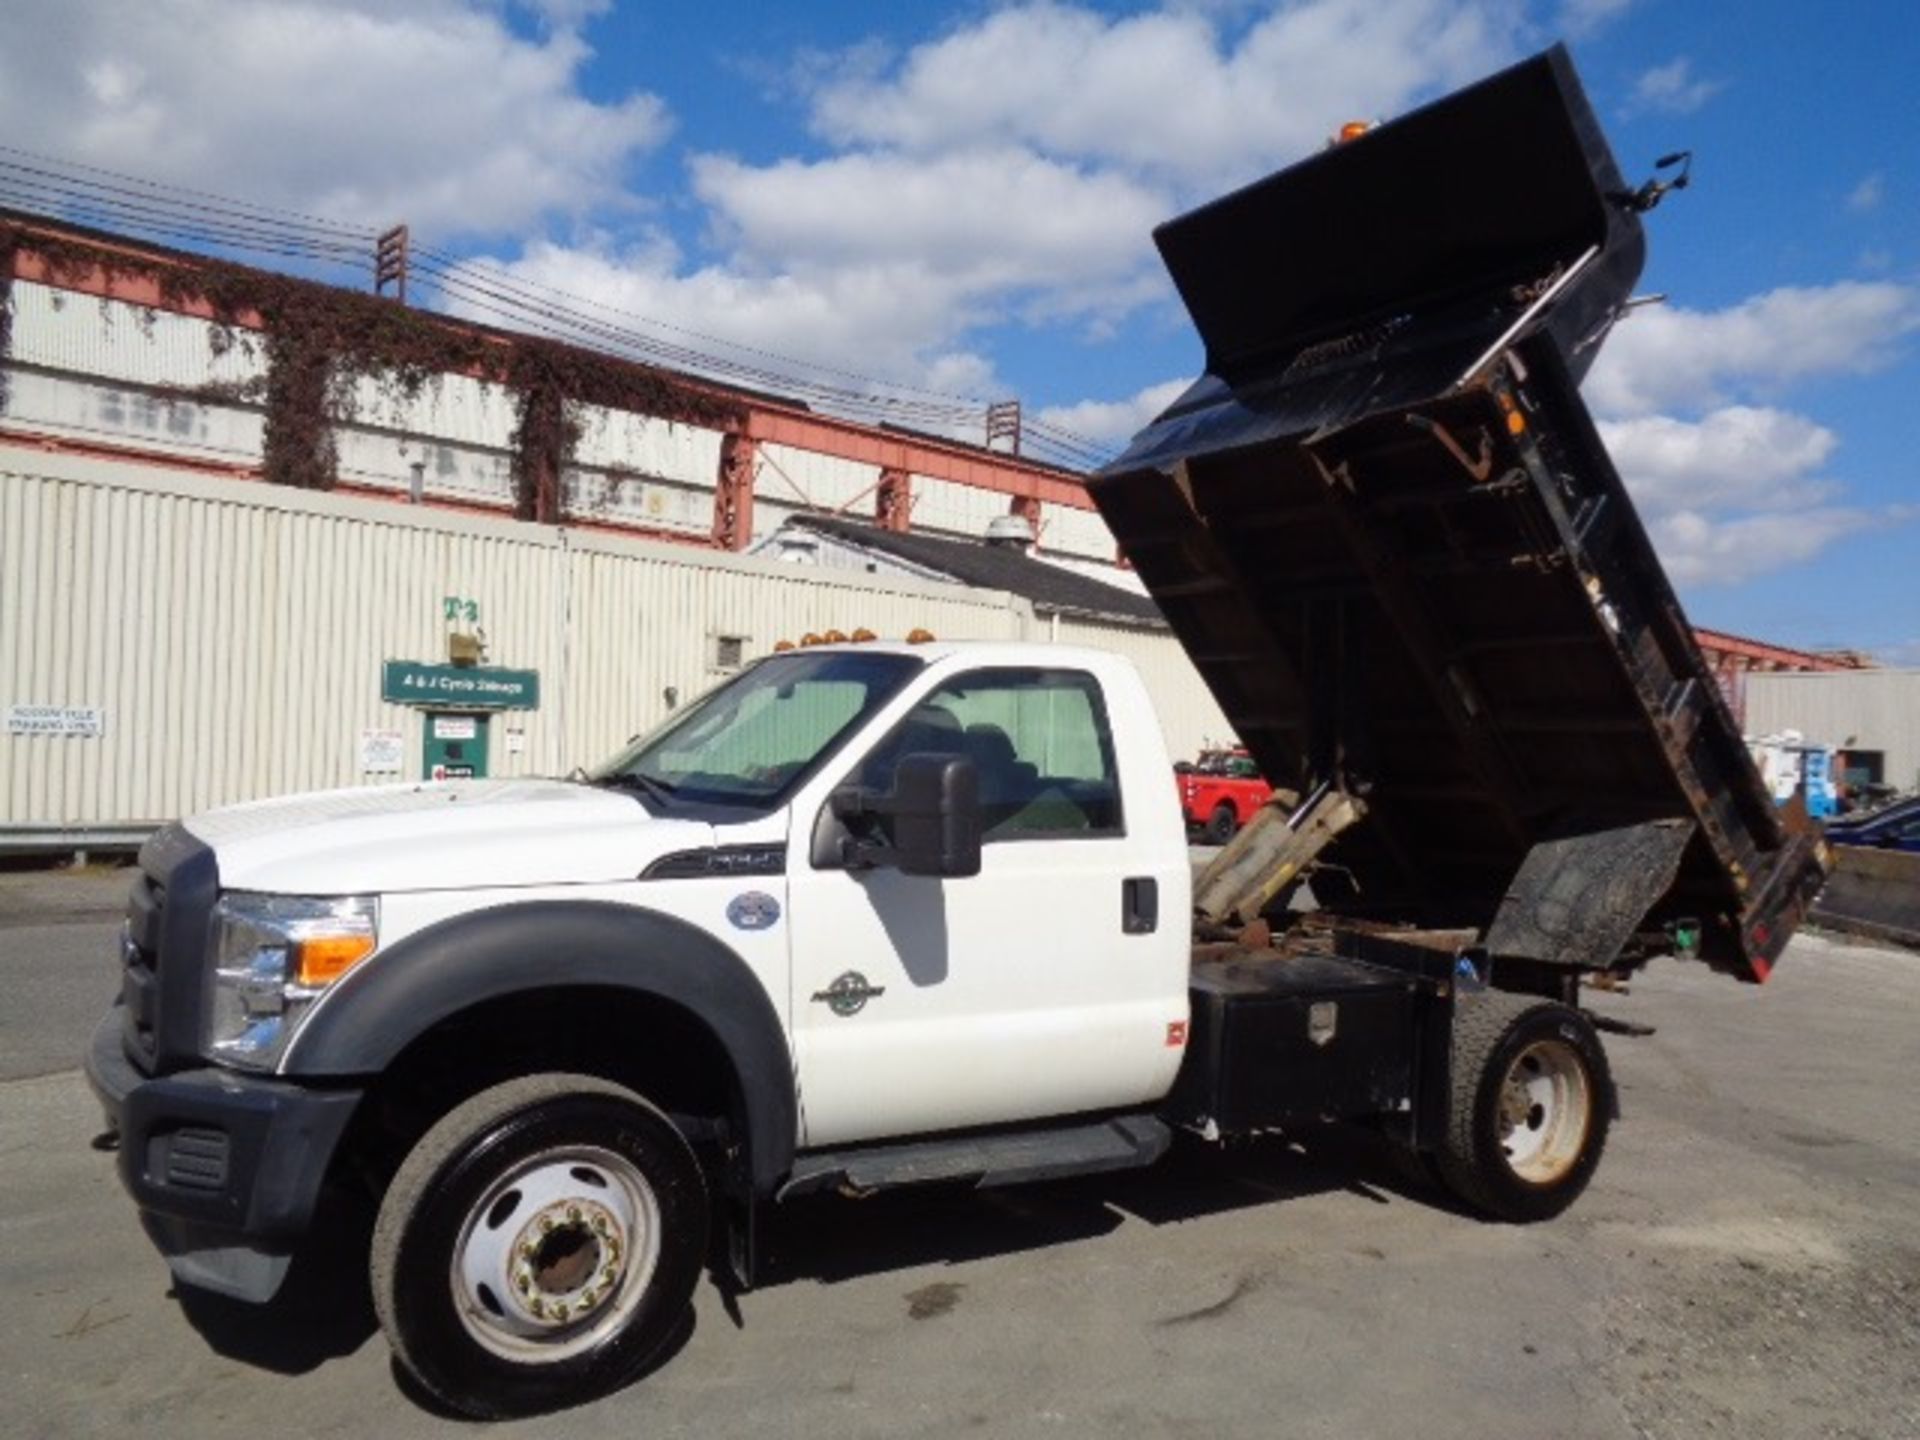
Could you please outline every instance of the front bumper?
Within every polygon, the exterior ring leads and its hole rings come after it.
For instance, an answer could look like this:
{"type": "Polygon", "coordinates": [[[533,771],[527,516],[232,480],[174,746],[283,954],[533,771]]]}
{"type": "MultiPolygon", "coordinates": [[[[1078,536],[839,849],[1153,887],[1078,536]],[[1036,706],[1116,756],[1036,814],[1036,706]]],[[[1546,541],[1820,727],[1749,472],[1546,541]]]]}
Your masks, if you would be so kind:
{"type": "Polygon", "coordinates": [[[318,1089],[206,1066],[148,1078],[126,1057],[122,1008],[116,1004],[98,1025],[86,1058],[86,1074],[118,1139],[119,1176],[141,1211],[143,1223],[180,1281],[261,1304],[276,1293],[298,1242],[306,1232],[336,1148],[362,1096],[359,1089],[318,1089]]]}

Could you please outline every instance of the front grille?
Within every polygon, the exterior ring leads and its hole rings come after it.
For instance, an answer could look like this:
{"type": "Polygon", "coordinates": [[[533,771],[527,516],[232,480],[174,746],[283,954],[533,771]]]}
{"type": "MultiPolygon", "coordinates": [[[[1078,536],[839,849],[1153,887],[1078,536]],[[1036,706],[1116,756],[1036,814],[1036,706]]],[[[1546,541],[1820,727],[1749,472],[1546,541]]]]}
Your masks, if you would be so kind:
{"type": "Polygon", "coordinates": [[[159,1014],[159,956],[166,895],[166,887],[144,873],[136,880],[129,900],[128,915],[122,936],[122,996],[125,1007],[125,1033],[129,1056],[144,1069],[151,1070],[157,1058],[159,1014]]]}
{"type": "Polygon", "coordinates": [[[124,1047],[133,1064],[147,1074],[161,1074],[199,1063],[201,1014],[211,917],[220,890],[214,852],[179,824],[163,828],[141,849],[138,877],[129,896],[127,920],[122,933],[122,995],[125,1010],[124,1047]]]}

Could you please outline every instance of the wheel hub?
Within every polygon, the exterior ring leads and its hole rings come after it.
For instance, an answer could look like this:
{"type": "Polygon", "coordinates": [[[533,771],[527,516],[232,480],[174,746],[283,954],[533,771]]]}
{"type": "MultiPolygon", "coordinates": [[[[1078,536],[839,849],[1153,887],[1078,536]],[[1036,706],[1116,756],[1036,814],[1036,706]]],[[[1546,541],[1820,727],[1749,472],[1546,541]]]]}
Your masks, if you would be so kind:
{"type": "Polygon", "coordinates": [[[468,1332],[486,1348],[510,1359],[551,1361],[582,1352],[613,1334],[649,1283],[661,1249],[659,1205],[647,1180],[623,1157],[598,1149],[571,1149],[536,1156],[491,1184],[473,1205],[454,1252],[451,1278],[457,1307],[468,1332]]]}
{"type": "Polygon", "coordinates": [[[1520,1179],[1535,1184],[1554,1184],[1575,1167],[1584,1149],[1591,1122],[1593,1091],[1585,1065],[1572,1046],[1560,1039],[1544,1039],[1527,1046],[1513,1059],[1502,1082],[1496,1116],[1499,1141],[1510,1168],[1520,1179]]]}
{"type": "Polygon", "coordinates": [[[534,1214],[515,1236],[510,1257],[513,1299],[529,1317],[545,1326],[559,1326],[590,1311],[618,1285],[627,1251],[623,1225],[608,1208],[590,1199],[575,1197],[554,1201],[534,1214]]]}

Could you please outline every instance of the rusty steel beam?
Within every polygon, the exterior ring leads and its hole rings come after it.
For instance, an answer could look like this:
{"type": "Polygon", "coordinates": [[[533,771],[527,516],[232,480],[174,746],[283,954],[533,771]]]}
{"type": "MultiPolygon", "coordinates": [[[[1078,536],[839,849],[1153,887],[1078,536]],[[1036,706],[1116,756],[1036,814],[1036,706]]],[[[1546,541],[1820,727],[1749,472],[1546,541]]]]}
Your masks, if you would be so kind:
{"type": "MultiPolygon", "coordinates": [[[[11,278],[101,298],[116,300],[145,309],[163,310],[205,320],[222,320],[212,305],[201,297],[168,298],[160,282],[147,272],[118,272],[100,264],[78,274],[31,247],[30,239],[16,249],[11,258],[11,278]]],[[[110,255],[124,255],[142,265],[180,265],[185,263],[165,254],[132,246],[111,244],[88,237],[87,246],[110,255]]],[[[257,330],[265,327],[257,311],[243,310],[226,319],[226,323],[257,330]]],[[[66,238],[60,230],[17,221],[24,235],[40,234],[55,242],[66,238]]]]}
{"type": "Polygon", "coordinates": [[[712,541],[722,550],[743,551],[752,541],[754,491],[757,466],[758,442],[746,435],[729,432],[723,436],[715,482],[712,530],[712,541]]]}
{"type": "Polygon", "coordinates": [[[1697,643],[1716,666],[1723,660],[1732,668],[1798,671],[1834,671],[1869,668],[1860,657],[1849,655],[1840,656],[1800,650],[1697,627],[1694,632],[1697,643]]]}
{"type": "Polygon", "coordinates": [[[1088,511],[1094,508],[1081,479],[1071,473],[1009,455],[998,454],[922,435],[905,435],[818,413],[785,408],[748,398],[744,433],[763,443],[780,444],[882,468],[901,470],[917,476],[1088,511]]]}
{"type": "Polygon", "coordinates": [[[888,467],[882,470],[875,492],[875,521],[882,530],[903,534],[911,528],[911,513],[913,498],[910,474],[906,470],[888,467]]]}

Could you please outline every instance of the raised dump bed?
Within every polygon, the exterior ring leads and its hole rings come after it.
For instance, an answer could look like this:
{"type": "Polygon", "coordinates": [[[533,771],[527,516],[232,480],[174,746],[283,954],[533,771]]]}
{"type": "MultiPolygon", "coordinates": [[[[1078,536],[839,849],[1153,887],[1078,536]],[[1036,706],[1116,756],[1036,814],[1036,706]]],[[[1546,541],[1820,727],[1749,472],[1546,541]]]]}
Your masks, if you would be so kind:
{"type": "Polygon", "coordinates": [[[1314,892],[1337,916],[1479,931],[1493,953],[1546,965],[1599,970],[1678,947],[1744,979],[1764,979],[1823,876],[1824,851],[1812,830],[1773,806],[1576,387],[1636,283],[1645,250],[1640,217],[1662,190],[1623,181],[1563,49],[1555,49],[1165,225],[1155,238],[1207,347],[1208,372],[1091,484],[1099,509],[1264,773],[1281,788],[1344,792],[1365,812],[1319,855],[1314,892]]]}

